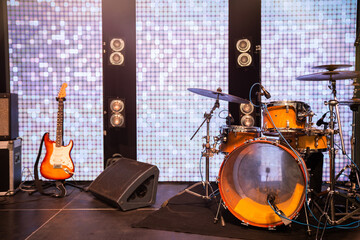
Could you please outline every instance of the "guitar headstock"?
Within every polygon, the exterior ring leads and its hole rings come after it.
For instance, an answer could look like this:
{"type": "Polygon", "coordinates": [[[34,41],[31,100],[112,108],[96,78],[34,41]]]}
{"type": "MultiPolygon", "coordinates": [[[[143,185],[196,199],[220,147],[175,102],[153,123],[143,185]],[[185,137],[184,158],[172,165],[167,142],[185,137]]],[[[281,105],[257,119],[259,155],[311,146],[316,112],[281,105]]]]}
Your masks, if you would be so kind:
{"type": "Polygon", "coordinates": [[[67,83],[63,83],[59,91],[57,98],[57,100],[61,99],[65,99],[66,95],[66,91],[65,90],[67,86],[67,83]]]}

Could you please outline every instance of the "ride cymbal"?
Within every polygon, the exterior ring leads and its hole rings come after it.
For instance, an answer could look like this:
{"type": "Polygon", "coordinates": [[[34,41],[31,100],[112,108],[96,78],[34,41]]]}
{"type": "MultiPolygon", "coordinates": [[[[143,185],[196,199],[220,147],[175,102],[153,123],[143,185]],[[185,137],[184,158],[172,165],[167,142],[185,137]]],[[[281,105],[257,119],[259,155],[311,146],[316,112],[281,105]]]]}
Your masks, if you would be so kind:
{"type": "Polygon", "coordinates": [[[189,91],[203,96],[226,101],[234,103],[240,103],[238,104],[245,103],[250,103],[249,101],[236,96],[221,92],[222,91],[213,91],[204,89],[196,88],[188,88],[189,91]]]}

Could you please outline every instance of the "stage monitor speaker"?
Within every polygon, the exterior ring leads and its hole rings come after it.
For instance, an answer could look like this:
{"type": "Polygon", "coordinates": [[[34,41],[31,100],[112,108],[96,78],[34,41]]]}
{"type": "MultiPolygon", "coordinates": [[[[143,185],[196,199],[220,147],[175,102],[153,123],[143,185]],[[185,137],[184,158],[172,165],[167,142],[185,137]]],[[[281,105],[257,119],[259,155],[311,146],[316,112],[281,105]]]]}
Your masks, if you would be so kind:
{"type": "Polygon", "coordinates": [[[18,96],[17,94],[9,93],[0,93],[0,140],[7,140],[16,139],[19,135],[18,126],[18,96]]]}
{"type": "Polygon", "coordinates": [[[145,163],[139,162],[135,160],[126,158],[121,158],[109,166],[93,181],[89,187],[89,191],[96,197],[105,202],[124,211],[149,206],[155,203],[156,197],[157,187],[159,172],[158,168],[156,166],[145,163]]]}

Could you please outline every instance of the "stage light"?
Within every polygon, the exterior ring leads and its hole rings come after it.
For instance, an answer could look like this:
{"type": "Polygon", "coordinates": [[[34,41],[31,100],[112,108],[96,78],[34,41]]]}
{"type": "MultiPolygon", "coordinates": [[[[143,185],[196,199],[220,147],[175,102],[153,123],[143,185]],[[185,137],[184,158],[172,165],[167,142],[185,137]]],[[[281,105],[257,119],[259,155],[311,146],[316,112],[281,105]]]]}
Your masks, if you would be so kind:
{"type": "Polygon", "coordinates": [[[121,128],[125,127],[125,99],[116,98],[112,98],[108,100],[109,106],[108,116],[109,122],[109,127],[121,128]]]}
{"type": "Polygon", "coordinates": [[[112,127],[124,127],[125,123],[125,120],[123,115],[121,114],[112,114],[110,118],[110,123],[112,127]]]}
{"type": "Polygon", "coordinates": [[[241,117],[241,125],[247,127],[253,127],[255,123],[255,122],[254,118],[250,115],[245,115],[241,117]]]}
{"type": "Polygon", "coordinates": [[[110,59],[109,59],[111,64],[114,65],[122,65],[124,62],[124,57],[122,53],[120,52],[114,52],[110,55],[110,59]]]}
{"type": "Polygon", "coordinates": [[[242,53],[238,56],[237,61],[238,65],[241,67],[246,67],[251,65],[252,61],[252,56],[248,53],[242,53]]]}
{"type": "Polygon", "coordinates": [[[125,46],[125,43],[123,39],[119,38],[113,38],[110,42],[110,47],[113,51],[117,51],[118,52],[123,50],[125,46]]]}
{"type": "Polygon", "coordinates": [[[251,65],[252,65],[253,62],[252,51],[253,53],[252,48],[251,38],[241,38],[236,42],[235,47],[237,51],[236,56],[237,54],[237,65],[240,67],[247,67],[251,65]]]}
{"type": "Polygon", "coordinates": [[[241,39],[237,41],[236,46],[236,47],[238,51],[243,53],[249,51],[251,47],[251,42],[247,39],[241,39]]]}
{"type": "Polygon", "coordinates": [[[240,109],[241,113],[246,114],[251,114],[253,112],[254,108],[253,104],[250,103],[246,104],[248,103],[244,103],[240,104],[240,109]]]}
{"type": "Polygon", "coordinates": [[[254,116],[252,115],[256,114],[254,112],[254,108],[253,104],[249,103],[241,103],[239,109],[240,107],[240,122],[242,126],[249,127],[253,127],[255,123],[254,116]]]}
{"type": "Polygon", "coordinates": [[[112,100],[110,103],[110,108],[112,112],[121,112],[125,107],[125,105],[123,101],[119,99],[114,99],[116,100],[112,100]]]}
{"type": "Polygon", "coordinates": [[[124,53],[125,43],[123,39],[119,38],[115,38],[111,39],[109,46],[111,47],[108,49],[110,54],[109,59],[109,63],[112,65],[121,66],[123,65],[125,60],[124,53]]]}

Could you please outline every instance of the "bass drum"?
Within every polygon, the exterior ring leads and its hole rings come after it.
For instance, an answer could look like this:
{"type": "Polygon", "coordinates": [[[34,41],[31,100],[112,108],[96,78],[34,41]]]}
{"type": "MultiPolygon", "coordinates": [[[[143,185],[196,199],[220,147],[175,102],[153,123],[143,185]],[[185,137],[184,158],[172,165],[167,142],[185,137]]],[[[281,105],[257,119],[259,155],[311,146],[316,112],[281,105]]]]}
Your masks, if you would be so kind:
{"type": "Polygon", "coordinates": [[[268,196],[275,196],[275,204],[289,219],[293,219],[299,212],[305,200],[306,182],[306,177],[308,173],[303,159],[297,157],[292,151],[274,141],[264,139],[260,139],[245,143],[238,147],[227,156],[222,164],[219,174],[219,189],[222,199],[229,210],[233,215],[246,224],[261,227],[271,228],[283,224],[280,218],[268,204],[268,196]]]}

